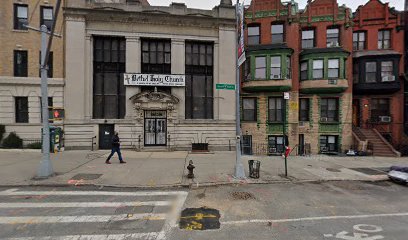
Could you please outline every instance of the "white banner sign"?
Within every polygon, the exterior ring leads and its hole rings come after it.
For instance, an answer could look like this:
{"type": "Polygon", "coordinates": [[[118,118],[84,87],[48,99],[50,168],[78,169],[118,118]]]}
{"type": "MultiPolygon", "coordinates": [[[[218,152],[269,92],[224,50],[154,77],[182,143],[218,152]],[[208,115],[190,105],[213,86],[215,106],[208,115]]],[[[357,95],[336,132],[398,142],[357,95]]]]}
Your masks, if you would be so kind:
{"type": "Polygon", "coordinates": [[[124,85],[129,86],[163,86],[180,87],[184,87],[185,85],[185,75],[181,75],[161,74],[135,74],[128,73],[124,74],[124,85]]]}

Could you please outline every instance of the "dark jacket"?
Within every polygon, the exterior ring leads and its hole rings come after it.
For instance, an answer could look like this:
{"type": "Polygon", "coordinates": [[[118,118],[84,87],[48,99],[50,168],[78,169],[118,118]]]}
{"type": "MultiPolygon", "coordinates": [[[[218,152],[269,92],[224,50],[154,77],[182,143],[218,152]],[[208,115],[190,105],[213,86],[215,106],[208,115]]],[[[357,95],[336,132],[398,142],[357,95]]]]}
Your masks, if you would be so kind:
{"type": "Polygon", "coordinates": [[[120,140],[118,136],[114,135],[112,138],[112,147],[120,147],[120,140]]]}

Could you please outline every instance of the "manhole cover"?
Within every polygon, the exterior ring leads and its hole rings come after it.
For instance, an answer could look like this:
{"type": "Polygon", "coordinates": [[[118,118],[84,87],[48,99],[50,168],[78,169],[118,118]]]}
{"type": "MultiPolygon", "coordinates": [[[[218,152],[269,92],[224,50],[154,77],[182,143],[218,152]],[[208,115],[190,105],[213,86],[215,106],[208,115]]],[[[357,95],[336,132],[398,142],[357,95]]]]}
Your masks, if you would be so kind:
{"type": "Polygon", "coordinates": [[[327,171],[334,172],[342,172],[338,169],[330,168],[326,168],[327,171]]]}
{"type": "Polygon", "coordinates": [[[182,211],[180,219],[179,224],[180,229],[191,230],[201,230],[220,229],[220,214],[218,210],[203,207],[201,208],[188,208],[182,211]]]}
{"type": "Polygon", "coordinates": [[[371,168],[349,168],[352,170],[368,175],[384,175],[385,173],[385,172],[371,168]]]}
{"type": "Polygon", "coordinates": [[[103,175],[101,174],[78,174],[74,176],[70,179],[73,180],[93,180],[97,179],[103,175]]]}
{"type": "Polygon", "coordinates": [[[234,192],[230,193],[230,194],[234,201],[235,200],[248,200],[255,199],[254,195],[248,192],[234,192]]]}

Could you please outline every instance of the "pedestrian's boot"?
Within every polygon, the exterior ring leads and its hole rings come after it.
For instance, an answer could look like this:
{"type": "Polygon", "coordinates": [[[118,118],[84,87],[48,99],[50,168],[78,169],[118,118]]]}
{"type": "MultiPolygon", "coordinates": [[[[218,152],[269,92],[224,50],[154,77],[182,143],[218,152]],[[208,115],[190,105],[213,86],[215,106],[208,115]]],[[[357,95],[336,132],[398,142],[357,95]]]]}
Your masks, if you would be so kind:
{"type": "Polygon", "coordinates": [[[120,164],[125,164],[126,162],[122,160],[121,162],[120,160],[120,164]]]}
{"type": "Polygon", "coordinates": [[[105,162],[106,164],[110,164],[112,163],[108,160],[106,160],[105,162]]]}

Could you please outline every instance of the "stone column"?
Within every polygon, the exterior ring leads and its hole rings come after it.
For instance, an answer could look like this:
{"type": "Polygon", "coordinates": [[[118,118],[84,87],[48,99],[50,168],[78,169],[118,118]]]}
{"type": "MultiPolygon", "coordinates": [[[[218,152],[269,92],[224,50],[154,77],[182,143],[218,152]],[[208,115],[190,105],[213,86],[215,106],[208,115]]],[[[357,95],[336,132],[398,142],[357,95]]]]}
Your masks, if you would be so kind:
{"type": "MultiPolygon", "coordinates": [[[[172,39],[171,48],[171,65],[172,67],[171,72],[173,74],[185,74],[185,43],[184,39],[172,39]]],[[[172,94],[179,98],[180,100],[179,104],[175,106],[175,108],[177,112],[177,118],[180,119],[185,119],[185,88],[183,87],[173,87],[172,90],[172,94]]]]}
{"type": "Polygon", "coordinates": [[[90,121],[93,117],[93,44],[92,37],[90,34],[86,34],[85,39],[85,81],[84,85],[85,89],[85,119],[90,121]]]}
{"type": "Polygon", "coordinates": [[[85,105],[86,100],[85,95],[85,68],[86,62],[85,45],[85,27],[86,25],[84,17],[72,17],[68,16],[66,19],[66,35],[65,33],[66,41],[66,49],[70,49],[65,54],[66,73],[65,96],[65,101],[64,101],[66,112],[66,121],[84,121],[85,105]]]}
{"type": "MultiPolygon", "coordinates": [[[[126,73],[141,73],[141,46],[140,37],[128,36],[126,38],[126,73]]],[[[132,86],[125,86],[126,90],[126,114],[125,118],[130,119],[134,118],[135,111],[132,103],[129,99],[136,94],[140,92],[140,87],[132,86]]]]}

